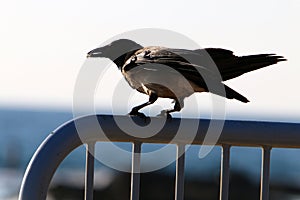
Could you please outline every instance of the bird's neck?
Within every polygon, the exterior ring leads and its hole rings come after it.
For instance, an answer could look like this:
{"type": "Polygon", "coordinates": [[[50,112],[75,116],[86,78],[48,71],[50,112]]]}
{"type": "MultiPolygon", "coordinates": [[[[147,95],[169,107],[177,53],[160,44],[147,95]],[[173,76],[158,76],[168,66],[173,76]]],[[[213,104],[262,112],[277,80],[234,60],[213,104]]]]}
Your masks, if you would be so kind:
{"type": "Polygon", "coordinates": [[[113,62],[117,65],[118,69],[121,69],[127,60],[128,59],[137,51],[135,50],[131,50],[133,51],[130,51],[124,54],[113,60],[113,62]]]}
{"type": "Polygon", "coordinates": [[[112,61],[117,65],[118,69],[121,69],[125,62],[126,62],[125,58],[126,60],[126,55],[128,54],[124,54],[122,55],[112,61]]]}

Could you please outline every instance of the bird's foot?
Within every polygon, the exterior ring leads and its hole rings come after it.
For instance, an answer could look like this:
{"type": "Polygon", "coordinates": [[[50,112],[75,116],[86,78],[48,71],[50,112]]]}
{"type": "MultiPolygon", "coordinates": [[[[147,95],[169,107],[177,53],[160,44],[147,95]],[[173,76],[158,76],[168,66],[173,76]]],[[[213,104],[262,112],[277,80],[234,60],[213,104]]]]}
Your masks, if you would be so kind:
{"type": "Polygon", "coordinates": [[[131,110],[131,112],[127,115],[133,116],[137,116],[143,119],[144,119],[145,123],[146,121],[149,117],[148,117],[144,114],[135,110],[131,110]]]}
{"type": "Polygon", "coordinates": [[[172,117],[170,113],[169,114],[168,110],[162,110],[160,114],[156,116],[161,117],[166,117],[168,119],[172,119],[172,117]]]}

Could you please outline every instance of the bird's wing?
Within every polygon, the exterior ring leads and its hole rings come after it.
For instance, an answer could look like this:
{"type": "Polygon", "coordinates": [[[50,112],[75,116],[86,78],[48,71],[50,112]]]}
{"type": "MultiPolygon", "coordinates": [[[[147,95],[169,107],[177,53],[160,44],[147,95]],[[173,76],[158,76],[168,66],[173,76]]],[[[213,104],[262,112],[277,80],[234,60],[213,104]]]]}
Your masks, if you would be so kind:
{"type": "Polygon", "coordinates": [[[248,100],[244,97],[221,82],[221,78],[216,67],[212,67],[213,64],[210,58],[205,51],[200,53],[196,51],[187,50],[179,49],[171,49],[156,47],[147,47],[149,48],[144,48],[138,51],[132,56],[129,58],[122,68],[122,71],[125,72],[130,70],[134,68],[135,69],[146,71],[154,71],[161,77],[165,77],[166,79],[170,77],[170,73],[174,73],[174,70],[182,75],[188,80],[207,90],[212,93],[232,99],[233,98],[237,99],[243,102],[248,102],[248,100]],[[220,90],[220,87],[225,87],[226,94],[220,90]],[[160,65],[166,66],[168,67],[164,68],[160,65]],[[208,86],[214,86],[209,88],[208,86]]]}
{"type": "Polygon", "coordinates": [[[157,65],[152,64],[158,64],[168,66],[170,70],[169,72],[171,73],[175,70],[181,74],[187,79],[194,82],[194,83],[204,85],[204,79],[216,80],[220,83],[221,79],[217,79],[217,73],[216,73],[205,65],[202,65],[196,62],[196,60],[199,60],[199,54],[193,51],[180,49],[172,49],[157,47],[147,47],[149,48],[144,48],[138,51],[130,58],[128,60],[123,67],[122,70],[127,71],[138,66],[138,67],[142,67],[148,70],[157,70],[157,65]]]}
{"type": "Polygon", "coordinates": [[[148,47],[140,50],[134,55],[136,59],[134,63],[138,65],[149,63],[158,63],[166,65],[173,68],[189,79],[197,82],[200,73],[202,77],[208,77],[212,79],[225,81],[239,76],[245,73],[277,63],[286,60],[282,56],[278,56],[274,54],[261,54],[245,56],[235,56],[232,51],[219,48],[209,48],[192,50],[164,48],[158,47],[148,47]]]}

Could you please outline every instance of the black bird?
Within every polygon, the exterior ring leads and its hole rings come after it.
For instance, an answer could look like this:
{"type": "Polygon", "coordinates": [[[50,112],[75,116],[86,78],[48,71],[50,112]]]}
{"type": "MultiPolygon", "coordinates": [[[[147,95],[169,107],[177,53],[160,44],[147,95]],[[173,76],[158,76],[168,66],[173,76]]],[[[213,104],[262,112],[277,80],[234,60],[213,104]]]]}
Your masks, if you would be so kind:
{"type": "Polygon", "coordinates": [[[121,71],[123,75],[131,87],[142,93],[149,95],[149,101],[133,108],[129,114],[132,115],[145,116],[138,111],[144,107],[154,103],[158,97],[173,99],[175,103],[174,108],[162,112],[168,115],[172,112],[179,111],[183,108],[184,104],[183,102],[185,98],[191,95],[195,92],[209,92],[231,99],[235,99],[245,103],[249,102],[249,100],[223,83],[225,81],[239,76],[245,73],[287,60],[282,57],[274,54],[263,54],[244,56],[235,56],[232,51],[219,48],[209,48],[192,50],[180,49],[174,49],[156,46],[144,47],[131,40],[125,39],[119,39],[110,44],[93,50],[88,53],[87,57],[103,57],[111,59],[121,71]]]}

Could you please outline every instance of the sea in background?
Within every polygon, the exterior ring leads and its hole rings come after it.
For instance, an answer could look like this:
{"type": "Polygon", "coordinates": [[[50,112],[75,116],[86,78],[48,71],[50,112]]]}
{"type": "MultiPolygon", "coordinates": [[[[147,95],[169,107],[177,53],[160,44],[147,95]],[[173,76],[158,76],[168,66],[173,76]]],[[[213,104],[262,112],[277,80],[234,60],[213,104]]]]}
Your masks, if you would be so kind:
{"type": "MultiPolygon", "coordinates": [[[[23,174],[33,154],[40,144],[48,135],[52,131],[60,125],[73,118],[72,112],[65,111],[35,110],[15,108],[3,108],[0,108],[0,200],[17,199],[23,174]]],[[[271,165],[271,183],[279,182],[286,185],[291,185],[300,189],[300,149],[275,149],[272,150],[271,165]]],[[[220,147],[215,147],[211,153],[203,159],[199,159],[198,155],[200,146],[194,145],[189,148],[186,155],[186,179],[217,179],[220,165],[220,147]]],[[[261,154],[261,149],[257,148],[233,147],[231,157],[231,170],[242,173],[249,177],[255,184],[259,184],[260,178],[261,154]]],[[[57,173],[53,181],[54,183],[77,184],[80,188],[83,184],[85,155],[85,151],[84,147],[79,147],[64,160],[57,173]]],[[[99,162],[96,162],[96,187],[105,187],[112,182],[115,177],[115,171],[110,169],[99,162]]],[[[162,147],[162,145],[145,144],[142,151],[151,151],[162,147]]],[[[126,150],[130,151],[132,144],[124,143],[118,143],[117,145],[126,150]]],[[[130,166],[130,161],[111,156],[111,159],[119,159],[120,164],[126,165],[130,166]]],[[[164,169],[166,173],[174,173],[174,163],[164,169]]],[[[147,162],[151,163],[159,162],[165,158],[156,158],[147,162]]],[[[102,146],[101,151],[105,151],[105,147],[102,146]]],[[[170,156],[176,156],[174,151],[170,156]]]]}

